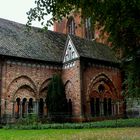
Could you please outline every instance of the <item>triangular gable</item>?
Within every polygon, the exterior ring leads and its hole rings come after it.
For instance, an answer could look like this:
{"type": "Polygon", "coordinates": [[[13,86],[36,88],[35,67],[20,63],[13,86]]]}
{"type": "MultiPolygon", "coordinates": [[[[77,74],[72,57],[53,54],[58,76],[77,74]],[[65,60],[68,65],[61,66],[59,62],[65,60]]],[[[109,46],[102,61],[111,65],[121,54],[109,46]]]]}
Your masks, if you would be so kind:
{"type": "Polygon", "coordinates": [[[66,43],[64,54],[63,57],[63,62],[66,62],[74,59],[79,57],[79,55],[69,35],[66,43]]]}

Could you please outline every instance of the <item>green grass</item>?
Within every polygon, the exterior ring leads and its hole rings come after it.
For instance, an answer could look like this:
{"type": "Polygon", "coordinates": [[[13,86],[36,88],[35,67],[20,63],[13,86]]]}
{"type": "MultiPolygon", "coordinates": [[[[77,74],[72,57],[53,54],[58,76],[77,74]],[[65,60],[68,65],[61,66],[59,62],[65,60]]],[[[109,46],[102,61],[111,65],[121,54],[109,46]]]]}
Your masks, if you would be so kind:
{"type": "Polygon", "coordinates": [[[55,129],[37,130],[22,130],[10,129],[6,130],[4,129],[0,129],[0,140],[140,140],[140,127],[128,127],[126,128],[102,128],[84,129],[55,129]]]}

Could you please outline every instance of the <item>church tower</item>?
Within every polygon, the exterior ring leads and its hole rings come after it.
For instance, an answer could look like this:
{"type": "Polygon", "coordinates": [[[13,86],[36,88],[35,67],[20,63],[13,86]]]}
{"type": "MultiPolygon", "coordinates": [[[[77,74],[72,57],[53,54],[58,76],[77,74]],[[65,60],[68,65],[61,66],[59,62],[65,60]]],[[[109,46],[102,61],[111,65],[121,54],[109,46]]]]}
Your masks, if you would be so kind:
{"type": "Polygon", "coordinates": [[[103,29],[105,28],[101,27],[97,24],[93,26],[91,22],[91,18],[90,17],[88,18],[83,19],[80,14],[75,12],[76,13],[72,13],[68,18],[62,18],[64,19],[60,22],[55,22],[54,25],[54,31],[57,32],[58,32],[66,34],[70,34],[81,37],[82,38],[84,38],[90,40],[96,40],[98,42],[108,45],[109,45],[111,44],[107,41],[108,37],[108,35],[105,31],[103,34],[103,29]]]}

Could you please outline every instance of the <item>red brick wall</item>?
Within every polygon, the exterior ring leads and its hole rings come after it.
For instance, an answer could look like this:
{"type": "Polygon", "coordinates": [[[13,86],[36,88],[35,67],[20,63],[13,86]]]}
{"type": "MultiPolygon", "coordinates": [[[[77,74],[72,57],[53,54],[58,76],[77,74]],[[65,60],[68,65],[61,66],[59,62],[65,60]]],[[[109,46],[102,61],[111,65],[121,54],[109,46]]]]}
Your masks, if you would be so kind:
{"type": "MultiPolygon", "coordinates": [[[[112,96],[112,99],[116,100],[117,99],[122,99],[121,92],[121,84],[122,84],[120,71],[117,67],[111,66],[107,66],[103,64],[101,65],[88,61],[84,61],[76,60],[72,62],[68,62],[63,65],[63,67],[54,65],[50,65],[43,63],[17,61],[11,60],[12,61],[8,60],[9,61],[5,61],[2,71],[2,114],[7,113],[12,114],[14,108],[13,103],[16,99],[16,98],[20,97],[21,99],[25,98],[30,99],[32,96],[33,100],[37,101],[41,98],[45,99],[46,94],[45,96],[46,91],[44,90],[53,74],[56,73],[61,73],[66,89],[66,96],[68,100],[71,99],[72,103],[72,113],[75,118],[79,118],[79,120],[81,119],[82,115],[89,114],[90,114],[89,99],[90,93],[92,93],[92,89],[96,90],[99,84],[97,82],[92,88],[92,83],[94,79],[96,79],[97,76],[102,74],[106,76],[111,82],[116,90],[117,96],[112,96]]],[[[120,104],[119,108],[120,114],[124,111],[123,110],[120,104]]]]}
{"type": "MultiPolygon", "coordinates": [[[[93,33],[94,35],[94,39],[98,42],[111,46],[111,42],[107,42],[109,41],[107,40],[109,36],[110,35],[106,32],[103,32],[103,30],[104,28],[100,26],[97,23],[96,26],[94,28],[93,33]]],[[[81,18],[80,14],[77,13],[74,13],[70,15],[73,16],[75,21],[75,35],[80,37],[85,38],[85,26],[83,22],[83,20],[81,20],[81,18]]],[[[68,19],[66,18],[64,18],[61,22],[57,23],[59,22],[55,22],[54,25],[54,30],[55,32],[59,32],[62,33],[67,34],[67,23],[68,19]]]]}
{"type": "Polygon", "coordinates": [[[76,117],[80,117],[81,113],[81,92],[80,77],[80,61],[78,60],[76,61],[75,61],[71,63],[64,64],[62,73],[62,77],[64,82],[66,86],[66,93],[67,99],[71,99],[72,103],[72,114],[76,117]],[[75,65],[71,67],[70,65],[73,63],[75,65]],[[68,89],[68,86],[70,86],[70,89],[68,89]]]}
{"type": "MultiPolygon", "coordinates": [[[[80,14],[79,14],[73,13],[75,14],[70,15],[74,17],[75,23],[75,35],[80,37],[84,38],[85,34],[84,33],[84,25],[81,24],[81,19],[80,14]]],[[[68,19],[66,18],[64,18],[60,23],[56,22],[54,24],[54,31],[57,32],[58,32],[62,33],[67,34],[67,23],[68,19]]]]}
{"type": "MultiPolygon", "coordinates": [[[[90,113],[90,107],[89,103],[90,93],[94,92],[94,91],[98,90],[98,87],[101,81],[99,83],[95,81],[94,87],[93,88],[92,84],[94,80],[95,79],[100,75],[106,76],[109,80],[105,80],[108,81],[110,81],[111,84],[108,85],[112,86],[113,85],[112,89],[115,88],[115,90],[113,91],[108,91],[113,93],[106,95],[108,94],[101,96],[99,94],[99,96],[95,93],[93,96],[95,99],[96,97],[101,98],[111,98],[115,101],[118,100],[122,101],[122,95],[121,94],[122,89],[121,85],[122,85],[121,73],[119,69],[119,68],[111,66],[106,66],[102,64],[96,64],[92,62],[83,62],[82,65],[82,70],[81,68],[82,74],[82,101],[83,105],[81,106],[85,106],[85,114],[89,115],[90,113]]],[[[121,103],[119,107],[119,114],[123,114],[122,103],[121,101],[121,103]]],[[[112,88],[110,87],[105,87],[108,88],[112,88]]]]}
{"type": "Polygon", "coordinates": [[[61,67],[55,66],[56,65],[41,64],[39,63],[18,61],[18,62],[11,60],[13,61],[7,60],[9,61],[5,61],[3,68],[2,75],[2,114],[5,113],[12,113],[13,103],[14,100],[15,102],[17,97],[18,97],[22,98],[20,99],[26,98],[28,99],[32,97],[34,100],[38,100],[41,98],[45,98],[45,93],[43,92],[43,88],[48,85],[48,81],[47,79],[51,78],[54,73],[61,73],[61,67]]]}

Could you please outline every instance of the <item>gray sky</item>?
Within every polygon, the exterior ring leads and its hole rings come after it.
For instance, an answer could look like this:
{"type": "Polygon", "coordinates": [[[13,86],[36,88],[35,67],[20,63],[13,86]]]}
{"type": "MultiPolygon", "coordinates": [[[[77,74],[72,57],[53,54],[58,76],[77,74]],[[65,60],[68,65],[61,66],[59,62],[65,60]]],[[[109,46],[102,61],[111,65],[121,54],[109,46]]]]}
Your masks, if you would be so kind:
{"type": "MultiPolygon", "coordinates": [[[[35,6],[34,1],[36,0],[0,0],[0,18],[2,18],[10,20],[21,23],[26,24],[27,20],[27,17],[26,12],[28,12],[30,8],[36,7],[35,6]]],[[[33,22],[32,25],[37,27],[41,27],[40,23],[38,22],[33,22]]],[[[50,29],[52,30],[52,26],[50,29]]]]}

